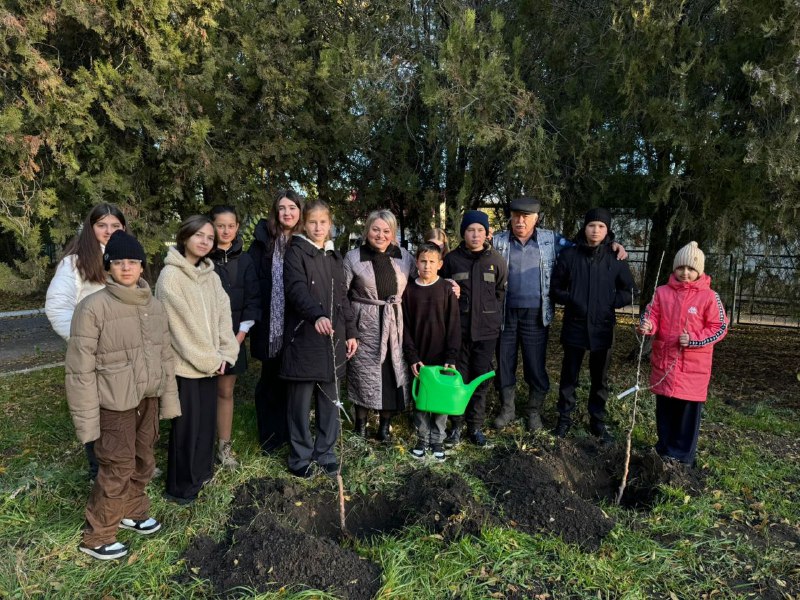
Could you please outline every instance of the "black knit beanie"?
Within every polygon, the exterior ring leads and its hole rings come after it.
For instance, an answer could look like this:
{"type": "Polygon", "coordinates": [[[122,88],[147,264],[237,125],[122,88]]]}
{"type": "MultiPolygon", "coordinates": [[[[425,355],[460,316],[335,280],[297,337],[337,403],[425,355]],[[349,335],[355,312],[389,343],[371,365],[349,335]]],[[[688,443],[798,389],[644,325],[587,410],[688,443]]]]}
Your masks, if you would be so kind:
{"type": "Polygon", "coordinates": [[[476,223],[482,225],[488,236],[489,228],[489,222],[488,215],[482,211],[474,210],[470,210],[465,213],[461,222],[460,231],[462,239],[467,228],[471,225],[476,223]]]}
{"type": "Polygon", "coordinates": [[[584,228],[591,222],[598,221],[604,223],[610,231],[612,217],[609,211],[603,208],[591,208],[586,214],[584,220],[584,228]]]}
{"type": "Polygon", "coordinates": [[[146,256],[142,245],[132,236],[121,230],[117,230],[112,234],[107,243],[103,259],[104,268],[108,272],[111,260],[128,259],[141,260],[143,268],[146,263],[146,256]]]}

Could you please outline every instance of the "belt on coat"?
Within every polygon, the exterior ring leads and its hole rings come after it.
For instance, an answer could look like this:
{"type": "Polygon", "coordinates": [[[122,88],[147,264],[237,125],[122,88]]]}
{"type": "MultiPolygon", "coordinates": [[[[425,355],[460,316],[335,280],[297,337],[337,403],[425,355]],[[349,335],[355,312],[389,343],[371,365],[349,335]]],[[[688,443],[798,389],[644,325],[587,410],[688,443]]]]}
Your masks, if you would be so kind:
{"type": "Polygon", "coordinates": [[[381,330],[380,360],[379,364],[383,364],[390,343],[395,347],[402,349],[402,345],[401,332],[398,323],[397,314],[393,307],[401,304],[402,298],[397,295],[393,295],[384,300],[366,298],[355,296],[351,297],[351,302],[381,307],[381,319],[383,323],[381,330]]]}

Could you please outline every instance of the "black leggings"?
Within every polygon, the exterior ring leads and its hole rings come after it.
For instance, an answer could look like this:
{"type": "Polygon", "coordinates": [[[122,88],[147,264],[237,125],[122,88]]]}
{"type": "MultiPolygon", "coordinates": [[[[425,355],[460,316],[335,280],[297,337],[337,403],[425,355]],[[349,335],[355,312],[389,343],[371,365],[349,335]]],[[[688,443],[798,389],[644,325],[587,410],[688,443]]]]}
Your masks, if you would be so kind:
{"type": "MultiPolygon", "coordinates": [[[[356,419],[366,421],[368,417],[370,409],[359,405],[355,405],[355,409],[356,419]]],[[[385,410],[377,410],[378,413],[381,419],[388,419],[394,416],[399,411],[385,410]]]]}

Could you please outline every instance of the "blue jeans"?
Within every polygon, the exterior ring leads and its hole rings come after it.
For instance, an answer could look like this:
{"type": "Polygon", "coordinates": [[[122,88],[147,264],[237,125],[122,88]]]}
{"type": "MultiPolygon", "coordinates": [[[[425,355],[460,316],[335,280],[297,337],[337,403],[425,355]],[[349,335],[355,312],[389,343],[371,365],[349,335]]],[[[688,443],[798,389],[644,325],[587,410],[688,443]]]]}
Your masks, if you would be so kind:
{"type": "Polygon", "coordinates": [[[546,350],[549,334],[549,327],[542,325],[541,309],[508,308],[505,315],[504,326],[499,338],[497,355],[498,361],[498,375],[497,384],[500,389],[516,385],[517,355],[519,346],[522,347],[523,372],[525,380],[531,390],[543,394],[549,391],[550,384],[546,369],[546,350]]]}

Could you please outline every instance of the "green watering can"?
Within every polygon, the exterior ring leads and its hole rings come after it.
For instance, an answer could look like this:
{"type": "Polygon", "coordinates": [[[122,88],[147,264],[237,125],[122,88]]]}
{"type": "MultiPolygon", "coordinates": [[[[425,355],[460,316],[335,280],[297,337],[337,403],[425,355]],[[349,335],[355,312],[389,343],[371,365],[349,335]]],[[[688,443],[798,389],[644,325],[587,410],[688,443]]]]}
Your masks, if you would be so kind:
{"type": "Polygon", "coordinates": [[[419,376],[414,379],[412,386],[412,394],[417,410],[427,412],[457,416],[463,415],[473,393],[480,384],[494,376],[496,372],[492,371],[478,377],[468,384],[464,384],[461,374],[455,369],[444,368],[440,366],[425,366],[419,369],[419,376]]]}

